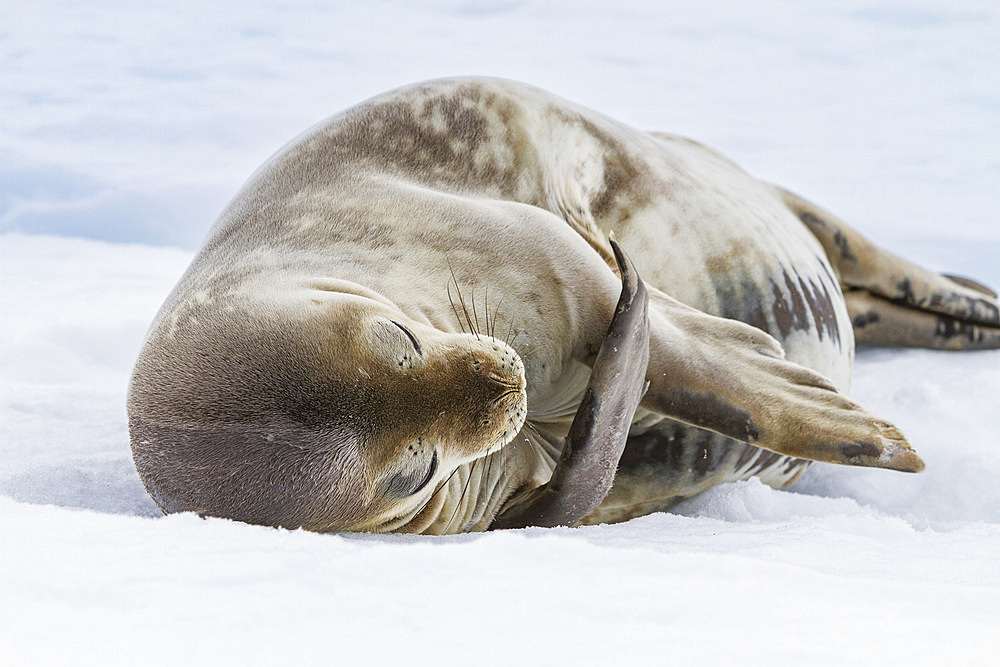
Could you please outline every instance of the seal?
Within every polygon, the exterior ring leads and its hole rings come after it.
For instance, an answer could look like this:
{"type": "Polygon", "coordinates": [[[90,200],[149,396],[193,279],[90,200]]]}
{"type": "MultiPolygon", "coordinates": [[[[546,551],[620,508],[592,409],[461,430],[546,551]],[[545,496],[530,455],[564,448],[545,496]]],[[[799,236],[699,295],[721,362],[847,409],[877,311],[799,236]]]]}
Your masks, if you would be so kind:
{"type": "Polygon", "coordinates": [[[1000,347],[1000,308],[994,293],[972,280],[935,275],[873,245],[833,215],[778,187],[759,181],[711,149],[674,135],[642,132],[523,83],[469,77],[429,82],[386,93],[326,120],[289,144],[255,173],[214,224],[204,245],[157,315],[135,365],[127,399],[134,464],[149,493],[165,512],[189,511],[259,524],[324,531],[451,533],[495,528],[619,521],[662,509],[724,481],[758,477],[777,488],[789,485],[812,460],[918,472],[924,465],[897,429],[846,398],[856,342],[975,350],[1000,347]]]}

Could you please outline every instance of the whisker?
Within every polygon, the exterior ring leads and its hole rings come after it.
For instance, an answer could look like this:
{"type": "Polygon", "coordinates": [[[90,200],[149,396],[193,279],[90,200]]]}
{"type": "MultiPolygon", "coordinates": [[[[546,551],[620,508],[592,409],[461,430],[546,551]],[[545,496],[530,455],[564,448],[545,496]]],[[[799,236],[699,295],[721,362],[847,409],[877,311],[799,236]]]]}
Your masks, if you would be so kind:
{"type": "MultiPolygon", "coordinates": [[[[453,268],[450,262],[450,258],[446,258],[451,273],[452,279],[455,285],[461,307],[469,327],[470,333],[475,334],[478,340],[478,332],[475,331],[469,311],[453,268]]],[[[464,332],[464,327],[462,327],[464,332]]]]}
{"type": "MultiPolygon", "coordinates": [[[[479,496],[484,502],[484,512],[489,498],[484,496],[484,490],[487,489],[490,481],[490,474],[492,471],[493,460],[494,456],[490,454],[488,468],[485,462],[482,467],[483,473],[480,478],[479,492],[479,496]]],[[[480,517],[476,517],[478,522],[480,517]]]]}
{"type": "Polygon", "coordinates": [[[513,347],[521,335],[525,334],[524,330],[515,330],[514,335],[511,341],[510,345],[513,347]]]}
{"type": "MultiPolygon", "coordinates": [[[[507,475],[506,465],[507,461],[506,452],[507,454],[507,444],[501,448],[500,465],[500,481],[506,479],[507,475]]],[[[498,490],[502,492],[503,483],[498,483],[498,490]]]]}
{"type": "Polygon", "coordinates": [[[456,287],[458,291],[459,300],[466,318],[471,333],[475,335],[477,339],[479,338],[478,331],[473,324],[467,305],[456,278],[456,287]]]}
{"type": "Polygon", "coordinates": [[[472,309],[476,325],[476,329],[477,337],[478,339],[478,335],[482,330],[480,324],[476,307],[475,294],[474,290],[478,280],[479,274],[478,272],[473,280],[473,282],[470,291],[470,299],[472,303],[472,309]]]}
{"type": "Polygon", "coordinates": [[[464,501],[470,485],[475,466],[479,459],[473,461],[468,471],[468,477],[458,502],[452,515],[447,524],[449,527],[453,523],[464,501]]]}
{"type": "MultiPolygon", "coordinates": [[[[522,428],[527,430],[531,434],[535,436],[539,440],[544,442],[548,442],[547,441],[532,423],[526,419],[524,423],[522,428]]],[[[530,441],[525,435],[525,440],[530,443],[530,441]]]]}
{"type": "Polygon", "coordinates": [[[458,471],[456,467],[453,471],[435,491],[432,495],[430,500],[428,504],[432,501],[439,492],[447,488],[451,480],[458,471]]]}
{"type": "Polygon", "coordinates": [[[518,354],[522,360],[531,358],[541,347],[536,345],[530,348],[524,353],[519,352],[518,354]]]}
{"type": "Polygon", "coordinates": [[[490,328],[490,321],[488,301],[488,283],[485,288],[484,303],[484,313],[486,325],[486,331],[488,336],[493,337],[490,328]]]}
{"type": "Polygon", "coordinates": [[[502,296],[499,300],[496,308],[494,312],[493,323],[493,330],[490,335],[495,338],[496,328],[497,322],[499,318],[500,310],[504,297],[502,296]]]}
{"type": "Polygon", "coordinates": [[[463,333],[465,333],[465,326],[462,321],[450,291],[451,284],[449,282],[446,286],[447,294],[454,313],[456,316],[457,321],[463,333]]]}
{"type": "MultiPolygon", "coordinates": [[[[450,258],[446,256],[446,261],[448,265],[452,281],[453,281],[456,287],[456,291],[459,297],[460,303],[462,300],[461,289],[460,289],[454,269],[450,261],[450,258]]],[[[451,285],[450,281],[447,285],[447,293],[459,324],[464,334],[465,332],[465,326],[462,322],[461,318],[455,305],[450,290],[451,285]]]]}
{"type": "Polygon", "coordinates": [[[505,338],[505,343],[509,346],[513,345],[510,338],[513,332],[514,334],[514,318],[512,317],[510,321],[508,332],[505,338]]]}

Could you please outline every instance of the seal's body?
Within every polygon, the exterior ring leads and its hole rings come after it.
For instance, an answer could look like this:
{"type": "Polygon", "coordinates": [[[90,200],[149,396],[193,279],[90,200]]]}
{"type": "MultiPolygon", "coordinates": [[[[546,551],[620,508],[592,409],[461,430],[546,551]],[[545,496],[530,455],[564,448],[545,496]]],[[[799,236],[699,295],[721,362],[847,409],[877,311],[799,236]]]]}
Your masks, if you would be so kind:
{"type": "Polygon", "coordinates": [[[484,78],[424,83],[375,98],[314,127],[265,164],[230,204],[151,328],[130,385],[129,412],[135,462],[147,488],[164,511],[190,510],[264,524],[331,530],[453,532],[510,524],[545,491],[556,495],[560,466],[570,468],[573,417],[604,414],[589,398],[634,375],[637,384],[624,419],[618,474],[604,502],[569,521],[621,520],[664,508],[720,482],[757,475],[778,488],[794,481],[811,459],[916,471],[923,465],[895,429],[845,399],[853,358],[855,321],[875,343],[906,342],[935,347],[1000,346],[996,298],[976,283],[939,277],[879,250],[833,217],[785,191],[754,179],[717,153],[685,138],[642,132],[523,84],[484,78]],[[641,317],[614,305],[624,292],[641,294],[641,317]],[[903,317],[908,339],[876,324],[903,317]],[[607,241],[611,234],[630,252],[634,267],[607,241]],[[631,348],[628,360],[613,359],[621,340],[631,348]],[[638,403],[648,348],[648,391],[638,403]],[[636,268],[645,288],[629,278],[636,268]]]}

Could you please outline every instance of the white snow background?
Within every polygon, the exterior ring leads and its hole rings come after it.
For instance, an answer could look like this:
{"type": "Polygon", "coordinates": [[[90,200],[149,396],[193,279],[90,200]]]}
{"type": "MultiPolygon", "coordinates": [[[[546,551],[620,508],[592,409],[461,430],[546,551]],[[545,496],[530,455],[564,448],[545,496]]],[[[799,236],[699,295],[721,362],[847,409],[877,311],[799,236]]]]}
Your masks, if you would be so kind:
{"type": "Polygon", "coordinates": [[[754,481],[717,488],[671,512],[612,526],[441,537],[318,535],[180,515],[163,518],[145,493],[131,464],[124,406],[126,381],[146,327],[225,202],[264,159],[314,122],[377,93],[414,81],[456,74],[484,74],[525,80],[637,126],[686,134],[718,148],[756,175],[777,182],[833,210],[878,242],[933,269],[960,272],[1000,286],[1000,7],[994,2],[882,1],[764,2],[468,2],[262,3],[3,0],[0,10],[0,318],[0,664],[28,664],[567,664],[981,664],[997,660],[1000,620],[1000,353],[864,352],[858,358],[852,396],[902,429],[929,466],[921,475],[815,465],[791,491],[777,492],[754,481]]]}

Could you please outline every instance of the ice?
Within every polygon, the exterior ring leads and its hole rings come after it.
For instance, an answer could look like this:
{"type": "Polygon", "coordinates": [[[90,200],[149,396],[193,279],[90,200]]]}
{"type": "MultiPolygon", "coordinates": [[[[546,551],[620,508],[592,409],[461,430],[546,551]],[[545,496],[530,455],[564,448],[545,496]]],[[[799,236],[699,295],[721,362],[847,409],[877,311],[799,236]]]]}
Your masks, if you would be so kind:
{"type": "Polygon", "coordinates": [[[374,2],[370,3],[28,2],[8,0],[0,22],[0,583],[0,662],[7,664],[295,664],[403,661],[416,664],[512,663],[979,664],[992,659],[1000,616],[1000,353],[869,352],[859,354],[851,396],[900,427],[928,465],[919,476],[816,464],[791,491],[779,492],[754,481],[718,487],[676,509],[619,525],[446,537],[315,535],[183,515],[162,517],[141,486],[130,459],[123,403],[129,371],[149,322],[227,200],[268,156],[315,122],[374,94],[415,81],[460,73],[522,79],[640,127],[687,134],[724,152],[753,173],[817,201],[886,247],[923,264],[1000,285],[1000,163],[1000,9],[991,2],[860,1],[794,3],[696,2],[374,2]]]}

